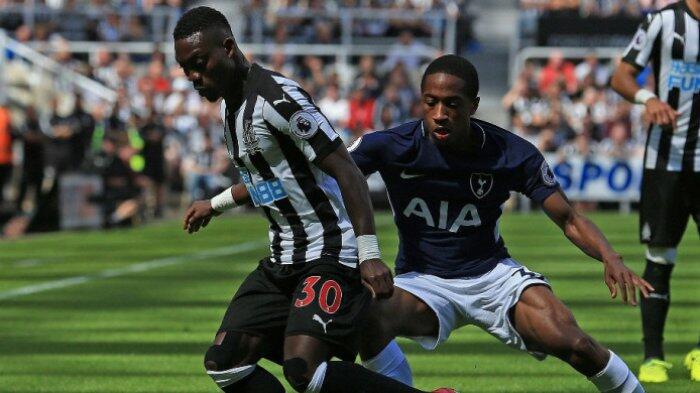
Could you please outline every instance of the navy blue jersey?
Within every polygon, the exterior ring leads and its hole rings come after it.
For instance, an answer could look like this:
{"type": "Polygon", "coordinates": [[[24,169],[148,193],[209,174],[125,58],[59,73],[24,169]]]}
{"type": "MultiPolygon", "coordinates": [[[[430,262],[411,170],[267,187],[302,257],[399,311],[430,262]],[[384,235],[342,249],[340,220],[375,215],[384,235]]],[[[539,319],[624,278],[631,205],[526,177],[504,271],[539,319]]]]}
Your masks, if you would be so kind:
{"type": "Polygon", "coordinates": [[[385,183],[399,233],[400,242],[396,265],[397,274],[413,271],[426,273],[445,278],[476,276],[491,270],[500,260],[509,256],[503,240],[499,233],[498,222],[511,191],[522,193],[540,203],[557,190],[558,184],[540,152],[530,143],[508,131],[478,119],[472,119],[472,128],[481,144],[473,154],[458,154],[442,152],[434,145],[424,130],[422,121],[410,122],[389,130],[367,134],[349,149],[354,160],[366,176],[378,170],[385,183]]]}

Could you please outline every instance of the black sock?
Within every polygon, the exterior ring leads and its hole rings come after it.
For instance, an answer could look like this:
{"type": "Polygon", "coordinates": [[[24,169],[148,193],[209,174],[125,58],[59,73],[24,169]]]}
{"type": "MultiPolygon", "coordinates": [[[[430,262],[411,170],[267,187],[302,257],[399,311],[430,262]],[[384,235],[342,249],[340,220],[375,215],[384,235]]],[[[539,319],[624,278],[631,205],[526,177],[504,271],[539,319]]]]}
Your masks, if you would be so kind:
{"type": "Polygon", "coordinates": [[[642,297],[641,302],[641,308],[645,355],[645,359],[654,358],[664,359],[663,346],[663,332],[670,301],[670,279],[672,270],[674,265],[660,264],[647,260],[646,267],[643,278],[651,284],[656,290],[646,299],[642,297]]]}
{"type": "Polygon", "coordinates": [[[250,375],[243,379],[225,387],[222,390],[227,393],[285,393],[284,387],[279,380],[261,366],[257,365],[254,371],[250,375]]]}
{"type": "Polygon", "coordinates": [[[355,363],[339,361],[327,362],[327,368],[321,391],[321,393],[397,393],[422,393],[423,391],[416,389],[390,378],[367,369],[355,363]]]}

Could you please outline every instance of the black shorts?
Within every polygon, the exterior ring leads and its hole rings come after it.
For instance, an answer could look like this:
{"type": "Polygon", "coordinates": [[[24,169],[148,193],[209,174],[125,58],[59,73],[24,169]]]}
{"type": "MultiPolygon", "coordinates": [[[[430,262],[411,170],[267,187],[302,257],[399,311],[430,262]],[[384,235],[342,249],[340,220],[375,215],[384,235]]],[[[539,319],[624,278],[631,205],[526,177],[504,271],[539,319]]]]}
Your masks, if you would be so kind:
{"type": "Polygon", "coordinates": [[[347,267],[332,259],[321,259],[298,265],[284,265],[272,263],[268,258],[261,260],[256,270],[249,274],[234,296],[223,318],[219,331],[238,331],[265,337],[267,351],[264,357],[279,363],[282,359],[283,337],[299,334],[313,336],[329,344],[332,355],[344,360],[354,361],[359,347],[359,330],[371,299],[371,294],[362,284],[358,269],[347,267]]]}
{"type": "Polygon", "coordinates": [[[693,217],[700,234],[700,173],[687,173],[649,170],[645,170],[642,179],[641,201],[639,230],[641,243],[646,243],[650,246],[663,247],[676,247],[680,242],[685,231],[689,216],[693,217]]]}

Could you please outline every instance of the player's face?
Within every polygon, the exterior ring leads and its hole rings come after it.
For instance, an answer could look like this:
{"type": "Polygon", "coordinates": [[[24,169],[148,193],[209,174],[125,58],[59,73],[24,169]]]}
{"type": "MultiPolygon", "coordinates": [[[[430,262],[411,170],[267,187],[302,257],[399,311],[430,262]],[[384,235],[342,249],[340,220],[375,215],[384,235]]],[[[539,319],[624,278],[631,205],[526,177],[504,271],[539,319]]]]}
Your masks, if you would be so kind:
{"type": "Polygon", "coordinates": [[[235,75],[236,64],[232,57],[236,46],[232,39],[218,39],[215,32],[198,32],[188,37],[175,41],[175,49],[176,59],[183,69],[187,77],[193,84],[198,93],[209,101],[213,102],[226,95],[225,88],[231,85],[226,78],[235,75]]]}
{"type": "Polygon", "coordinates": [[[464,81],[456,76],[444,73],[436,73],[427,76],[422,87],[422,105],[424,113],[424,125],[429,136],[434,143],[440,147],[449,147],[459,149],[466,147],[469,141],[470,129],[470,118],[474,113],[478,104],[478,99],[470,100],[464,93],[464,81]]]}

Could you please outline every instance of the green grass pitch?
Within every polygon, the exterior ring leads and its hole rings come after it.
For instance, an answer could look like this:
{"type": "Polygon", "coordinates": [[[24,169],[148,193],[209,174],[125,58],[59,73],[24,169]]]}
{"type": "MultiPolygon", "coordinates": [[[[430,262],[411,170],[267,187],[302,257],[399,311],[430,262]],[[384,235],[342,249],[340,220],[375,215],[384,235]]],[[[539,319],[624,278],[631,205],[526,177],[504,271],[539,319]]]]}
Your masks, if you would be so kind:
{"type": "MultiPolygon", "coordinates": [[[[130,230],[66,233],[34,236],[22,240],[0,242],[0,392],[214,392],[218,391],[203,371],[202,360],[233,292],[258,259],[266,254],[267,238],[265,221],[257,215],[228,216],[216,219],[208,228],[193,236],[186,235],[175,221],[130,230]]],[[[509,214],[502,219],[501,230],[512,255],[525,265],[548,276],[556,293],[572,310],[583,329],[621,355],[636,372],[642,356],[639,310],[611,300],[602,279],[602,265],[582,255],[543,214],[509,214]]],[[[553,358],[540,362],[502,345],[483,331],[470,327],[454,332],[447,343],[434,352],[426,352],[408,340],[400,341],[411,363],[417,387],[425,389],[451,385],[464,392],[592,392],[594,387],[565,364],[553,358]]],[[[647,386],[647,392],[700,392],[700,383],[690,383],[681,358],[697,342],[700,324],[700,243],[692,223],[681,246],[672,284],[672,301],[666,335],[667,358],[674,363],[669,383],[647,386]]],[[[592,216],[633,269],[640,274],[643,268],[643,249],[636,240],[637,216],[599,215],[592,216]]],[[[396,232],[388,214],[377,216],[380,239],[386,261],[393,261],[397,244],[396,232]]],[[[280,367],[264,363],[275,375],[281,376],[280,367]]]]}

